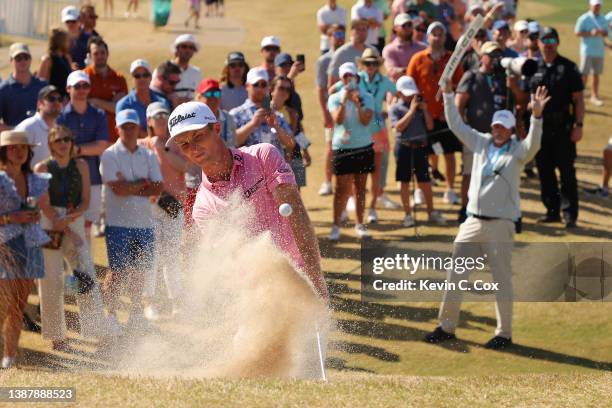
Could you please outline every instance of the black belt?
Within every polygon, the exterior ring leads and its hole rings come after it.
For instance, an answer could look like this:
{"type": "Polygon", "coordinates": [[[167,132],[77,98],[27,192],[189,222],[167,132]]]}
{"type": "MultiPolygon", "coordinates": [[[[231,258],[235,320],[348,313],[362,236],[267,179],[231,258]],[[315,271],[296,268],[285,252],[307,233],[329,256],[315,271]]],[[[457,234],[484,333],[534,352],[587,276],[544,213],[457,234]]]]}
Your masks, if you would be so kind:
{"type": "Polygon", "coordinates": [[[495,217],[491,217],[482,215],[470,214],[470,216],[471,216],[478,219],[487,220],[500,220],[503,218],[495,217]]]}

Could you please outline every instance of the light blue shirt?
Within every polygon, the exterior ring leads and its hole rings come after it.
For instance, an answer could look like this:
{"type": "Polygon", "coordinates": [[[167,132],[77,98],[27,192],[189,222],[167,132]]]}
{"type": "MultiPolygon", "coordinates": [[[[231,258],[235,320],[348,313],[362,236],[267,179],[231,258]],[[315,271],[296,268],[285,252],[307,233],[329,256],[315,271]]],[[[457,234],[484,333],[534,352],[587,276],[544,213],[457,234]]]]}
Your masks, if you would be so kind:
{"type": "MultiPolygon", "coordinates": [[[[332,150],[345,149],[353,149],[367,146],[372,143],[372,133],[368,125],[363,125],[359,119],[357,110],[355,106],[352,102],[348,101],[345,110],[345,118],[342,124],[335,124],[332,141],[332,150]],[[345,144],[342,141],[348,134],[348,139],[345,144]]],[[[331,112],[336,111],[341,105],[342,99],[346,93],[345,89],[330,96],[328,100],[328,110],[331,112]]],[[[373,99],[369,94],[360,92],[364,109],[374,111],[374,104],[373,99]]]]}
{"type": "Polygon", "coordinates": [[[483,166],[482,181],[483,185],[487,178],[493,176],[495,167],[498,161],[502,156],[504,154],[509,151],[510,143],[507,143],[500,147],[495,146],[495,145],[492,141],[488,146],[486,152],[487,158],[484,168],[483,166]]]}
{"type": "MultiPolygon", "coordinates": [[[[597,28],[605,30],[609,33],[608,23],[603,15],[595,16],[590,10],[579,17],[576,23],[575,30],[576,33],[583,32],[591,32],[592,30],[597,28]]],[[[582,56],[593,57],[604,57],[605,53],[605,48],[604,37],[600,36],[596,37],[581,37],[581,46],[580,50],[582,56]]]]}

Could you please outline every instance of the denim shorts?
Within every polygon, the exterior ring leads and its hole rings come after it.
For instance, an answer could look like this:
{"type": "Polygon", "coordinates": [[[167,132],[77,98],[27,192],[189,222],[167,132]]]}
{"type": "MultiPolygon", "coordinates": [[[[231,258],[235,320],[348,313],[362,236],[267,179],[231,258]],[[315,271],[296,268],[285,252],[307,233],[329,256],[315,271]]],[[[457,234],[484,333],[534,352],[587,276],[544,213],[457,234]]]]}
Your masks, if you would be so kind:
{"type": "Polygon", "coordinates": [[[105,230],[105,236],[109,266],[113,272],[122,272],[130,269],[144,271],[153,268],[155,243],[154,230],[151,228],[129,228],[113,226],[107,226],[105,230]]]}

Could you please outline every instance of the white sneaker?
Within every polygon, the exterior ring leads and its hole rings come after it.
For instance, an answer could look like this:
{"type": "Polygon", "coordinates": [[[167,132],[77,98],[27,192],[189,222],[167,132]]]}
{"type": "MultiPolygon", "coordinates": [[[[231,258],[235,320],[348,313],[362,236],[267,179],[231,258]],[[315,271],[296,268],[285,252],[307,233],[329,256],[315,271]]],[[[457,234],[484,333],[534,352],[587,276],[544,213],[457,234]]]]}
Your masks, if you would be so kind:
{"type": "Polygon", "coordinates": [[[8,369],[13,367],[14,366],[16,361],[16,357],[3,357],[2,359],[1,366],[0,368],[4,369],[8,369]]]}
{"type": "Polygon", "coordinates": [[[370,237],[370,235],[365,225],[363,224],[356,224],[355,226],[355,230],[358,237],[361,238],[366,238],[370,237]]]}
{"type": "Polygon", "coordinates": [[[414,205],[423,205],[425,201],[425,198],[423,190],[419,188],[418,188],[414,190],[414,195],[413,199],[414,205]]]}
{"type": "Polygon", "coordinates": [[[156,307],[152,305],[151,305],[144,307],[143,313],[145,318],[150,321],[158,321],[160,317],[159,313],[156,307]]]}
{"type": "Polygon", "coordinates": [[[329,236],[329,240],[332,241],[338,241],[340,237],[340,230],[339,226],[335,225],[333,225],[330,232],[329,236]]]}
{"type": "Polygon", "coordinates": [[[454,190],[447,190],[444,194],[444,202],[451,204],[458,204],[461,202],[460,201],[454,190]]]}
{"type": "Polygon", "coordinates": [[[119,337],[123,335],[123,331],[115,315],[113,314],[112,314],[107,317],[108,338],[109,337],[119,337]]]}
{"type": "Polygon", "coordinates": [[[405,227],[413,227],[415,224],[414,218],[410,215],[405,215],[402,225],[405,227]]]}
{"type": "Polygon", "coordinates": [[[390,199],[386,193],[383,193],[379,198],[379,203],[386,209],[400,209],[401,205],[398,203],[390,199]]]}
{"type": "Polygon", "coordinates": [[[445,224],[447,221],[447,219],[438,211],[433,210],[429,216],[429,221],[438,224],[445,224]]]}
{"type": "Polygon", "coordinates": [[[590,100],[591,104],[593,104],[595,106],[600,107],[604,105],[604,102],[601,100],[595,97],[591,97],[590,100]]]}
{"type": "Polygon", "coordinates": [[[349,216],[347,211],[346,209],[341,213],[340,222],[343,223],[348,223],[349,221],[349,216]]]}
{"type": "Polygon", "coordinates": [[[331,195],[333,192],[331,183],[327,182],[323,182],[321,186],[318,193],[320,196],[324,196],[331,195]]]}
{"type": "Polygon", "coordinates": [[[378,221],[377,214],[375,209],[370,208],[368,211],[367,222],[370,223],[377,223],[378,221]]]}
{"type": "Polygon", "coordinates": [[[346,207],[346,211],[355,211],[356,209],[356,205],[355,200],[353,196],[352,196],[348,199],[346,207]]]}

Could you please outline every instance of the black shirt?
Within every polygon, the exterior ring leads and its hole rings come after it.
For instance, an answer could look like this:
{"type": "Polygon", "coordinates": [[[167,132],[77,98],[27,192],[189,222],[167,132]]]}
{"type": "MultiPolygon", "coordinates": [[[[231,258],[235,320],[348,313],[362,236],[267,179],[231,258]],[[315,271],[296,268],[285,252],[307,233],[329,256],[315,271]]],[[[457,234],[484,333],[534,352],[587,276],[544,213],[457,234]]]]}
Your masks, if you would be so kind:
{"type": "Polygon", "coordinates": [[[546,86],[548,93],[551,99],[544,108],[544,115],[557,114],[567,114],[572,112],[573,106],[572,94],[584,90],[584,86],[581,74],[576,64],[565,57],[558,55],[549,67],[542,58],[538,62],[538,69],[533,77],[526,79],[523,85],[523,90],[531,94],[535,93],[537,87],[542,85],[546,86]]]}
{"type": "Polygon", "coordinates": [[[494,113],[499,110],[509,109],[507,97],[506,75],[502,72],[495,72],[491,74],[486,74],[479,71],[466,71],[460,81],[456,91],[458,93],[468,93],[470,96],[466,108],[466,117],[468,125],[480,132],[490,132],[492,118],[494,113]]]}

